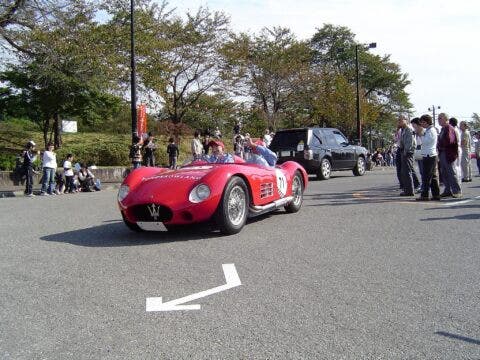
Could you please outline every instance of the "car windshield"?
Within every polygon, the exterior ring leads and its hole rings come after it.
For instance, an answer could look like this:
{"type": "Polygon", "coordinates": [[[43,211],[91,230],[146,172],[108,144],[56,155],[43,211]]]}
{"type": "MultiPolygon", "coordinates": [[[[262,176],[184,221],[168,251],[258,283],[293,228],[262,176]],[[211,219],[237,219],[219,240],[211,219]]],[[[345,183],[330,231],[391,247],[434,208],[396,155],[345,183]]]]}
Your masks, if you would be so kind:
{"type": "Polygon", "coordinates": [[[274,137],[270,146],[270,149],[275,152],[275,151],[286,150],[291,150],[296,151],[298,144],[302,142],[306,144],[307,142],[307,130],[303,129],[298,130],[280,131],[276,133],[274,137]]]}

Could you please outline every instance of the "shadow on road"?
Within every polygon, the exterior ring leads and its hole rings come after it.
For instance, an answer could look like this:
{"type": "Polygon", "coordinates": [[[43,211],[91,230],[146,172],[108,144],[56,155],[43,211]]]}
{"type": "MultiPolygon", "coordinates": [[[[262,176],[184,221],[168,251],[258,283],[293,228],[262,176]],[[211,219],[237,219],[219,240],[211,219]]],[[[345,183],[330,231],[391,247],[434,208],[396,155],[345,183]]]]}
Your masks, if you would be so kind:
{"type": "Polygon", "coordinates": [[[68,243],[75,245],[89,247],[114,247],[131,246],[148,245],[160,243],[165,243],[177,241],[182,241],[199,240],[224,236],[217,231],[213,231],[211,227],[206,224],[185,227],[173,232],[164,231],[154,232],[133,232],[126,227],[121,220],[110,220],[101,225],[82,229],[44,236],[40,238],[41,240],[68,243]]]}
{"type": "Polygon", "coordinates": [[[420,221],[430,221],[449,220],[479,220],[480,218],[480,214],[465,214],[461,215],[456,215],[448,217],[436,217],[432,218],[420,219],[420,221]]]}
{"type": "MultiPolygon", "coordinates": [[[[41,240],[68,243],[79,246],[92,247],[111,247],[134,246],[155,244],[182,241],[201,240],[211,238],[225,237],[228,238],[228,235],[221,234],[212,223],[206,223],[184,226],[172,231],[135,232],[130,230],[124,225],[122,220],[105,220],[102,225],[40,237],[41,240]]],[[[271,213],[258,216],[248,220],[246,226],[251,223],[261,221],[271,216],[271,213]]],[[[287,213],[279,211],[277,211],[275,216],[287,213]]]]}
{"type": "Polygon", "coordinates": [[[475,339],[463,336],[450,333],[442,331],[438,331],[434,333],[437,335],[439,335],[454,339],[461,340],[472,344],[479,345],[480,345],[480,340],[475,339]]]}
{"type": "Polygon", "coordinates": [[[307,204],[304,206],[336,206],[360,204],[373,203],[388,203],[396,201],[414,201],[414,197],[399,197],[400,190],[394,186],[390,186],[388,187],[383,187],[357,190],[353,191],[333,193],[317,194],[304,194],[304,199],[310,201],[321,200],[323,203],[307,204]]]}

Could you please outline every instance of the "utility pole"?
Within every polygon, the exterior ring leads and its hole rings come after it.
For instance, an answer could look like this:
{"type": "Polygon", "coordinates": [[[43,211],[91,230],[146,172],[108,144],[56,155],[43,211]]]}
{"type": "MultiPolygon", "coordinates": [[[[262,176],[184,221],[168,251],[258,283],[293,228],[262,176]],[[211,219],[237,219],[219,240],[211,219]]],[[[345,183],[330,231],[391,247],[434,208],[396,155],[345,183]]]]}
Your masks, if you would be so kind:
{"type": "Polygon", "coordinates": [[[431,109],[429,106],[428,111],[432,111],[433,115],[433,124],[435,128],[435,110],[437,109],[441,109],[441,107],[439,106],[432,105],[431,109]]]}
{"type": "Polygon", "coordinates": [[[136,97],[136,74],[135,51],[134,28],[134,0],[130,0],[130,29],[131,51],[131,111],[132,133],[132,146],[134,143],[134,138],[138,135],[137,130],[137,120],[136,97]]]}

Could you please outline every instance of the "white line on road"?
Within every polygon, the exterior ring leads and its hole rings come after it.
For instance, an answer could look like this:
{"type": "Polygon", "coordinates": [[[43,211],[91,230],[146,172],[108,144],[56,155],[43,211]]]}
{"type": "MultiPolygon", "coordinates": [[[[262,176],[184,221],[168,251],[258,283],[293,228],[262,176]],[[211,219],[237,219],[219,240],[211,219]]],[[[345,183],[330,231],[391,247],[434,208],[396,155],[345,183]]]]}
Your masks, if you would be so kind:
{"type": "Polygon", "coordinates": [[[224,264],[222,265],[226,281],[225,285],[220,286],[207,290],[163,303],[162,301],[162,297],[152,297],[146,299],[146,312],[157,311],[193,310],[200,310],[200,304],[184,305],[182,304],[204,297],[236,287],[242,285],[234,264],[224,264]]]}

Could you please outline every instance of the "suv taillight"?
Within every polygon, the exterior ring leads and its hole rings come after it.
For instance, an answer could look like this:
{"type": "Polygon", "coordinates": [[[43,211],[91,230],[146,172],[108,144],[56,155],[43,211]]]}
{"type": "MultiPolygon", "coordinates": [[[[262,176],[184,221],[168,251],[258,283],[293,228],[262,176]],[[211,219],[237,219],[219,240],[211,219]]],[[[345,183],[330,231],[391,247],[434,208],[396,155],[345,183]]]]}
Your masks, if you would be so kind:
{"type": "Polygon", "coordinates": [[[313,158],[313,151],[311,150],[304,150],[304,158],[307,160],[312,160],[313,158]]]}

